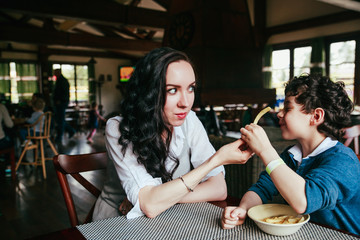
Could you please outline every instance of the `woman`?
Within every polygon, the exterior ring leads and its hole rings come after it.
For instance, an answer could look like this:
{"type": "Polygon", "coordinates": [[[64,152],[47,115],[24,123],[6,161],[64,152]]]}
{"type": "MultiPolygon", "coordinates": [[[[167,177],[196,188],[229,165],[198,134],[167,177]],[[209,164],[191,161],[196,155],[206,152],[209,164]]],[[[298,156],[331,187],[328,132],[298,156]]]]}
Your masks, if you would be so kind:
{"type": "Polygon", "coordinates": [[[3,128],[3,123],[6,127],[11,128],[15,125],[14,124],[5,105],[4,105],[0,103],[0,150],[8,148],[12,146],[13,145],[13,141],[6,135],[3,128]]]}
{"type": "Polygon", "coordinates": [[[243,152],[239,150],[242,140],[226,145],[214,155],[215,151],[210,143],[205,130],[200,121],[191,110],[193,104],[196,83],[193,69],[188,58],[184,53],[168,48],[160,48],[152,51],[139,61],[130,80],[126,96],[121,107],[123,117],[116,117],[108,120],[106,128],[106,145],[109,157],[108,176],[101,195],[97,201],[92,220],[98,220],[127,214],[127,219],[145,215],[151,219],[177,203],[183,203],[222,200],[226,198],[227,194],[223,164],[245,163],[252,154],[249,150],[243,152]]]}

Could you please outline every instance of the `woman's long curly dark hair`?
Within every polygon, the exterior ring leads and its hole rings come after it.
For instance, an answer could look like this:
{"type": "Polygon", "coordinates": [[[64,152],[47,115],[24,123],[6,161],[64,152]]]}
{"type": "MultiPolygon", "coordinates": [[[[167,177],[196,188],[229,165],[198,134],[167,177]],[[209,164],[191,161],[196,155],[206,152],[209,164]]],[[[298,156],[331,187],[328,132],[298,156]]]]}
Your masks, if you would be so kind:
{"type": "Polygon", "coordinates": [[[137,157],[137,161],[145,166],[148,173],[155,177],[161,177],[163,181],[168,181],[172,179],[172,176],[179,164],[179,160],[169,153],[169,147],[171,140],[172,130],[163,111],[166,99],[166,75],[167,69],[170,63],[183,60],[191,64],[190,60],[185,53],[170,48],[164,47],[153,50],[136,64],[135,69],[129,81],[127,91],[127,95],[122,103],[121,108],[122,120],[119,128],[121,135],[119,139],[119,144],[122,145],[122,153],[124,154],[130,142],[133,148],[133,152],[137,157]],[[165,162],[168,156],[175,162],[175,168],[168,172],[165,167],[165,162]]]}
{"type": "Polygon", "coordinates": [[[318,131],[323,133],[327,136],[340,140],[344,133],[342,129],[349,126],[351,122],[350,115],[354,107],[353,103],[349,98],[344,88],[344,82],[334,82],[327,77],[316,75],[311,75],[305,74],[298,77],[293,78],[286,84],[285,91],[285,96],[295,96],[295,102],[299,104],[303,105],[303,111],[306,113],[310,113],[317,108],[322,108],[325,112],[325,118],[323,123],[318,126],[318,131]]]}

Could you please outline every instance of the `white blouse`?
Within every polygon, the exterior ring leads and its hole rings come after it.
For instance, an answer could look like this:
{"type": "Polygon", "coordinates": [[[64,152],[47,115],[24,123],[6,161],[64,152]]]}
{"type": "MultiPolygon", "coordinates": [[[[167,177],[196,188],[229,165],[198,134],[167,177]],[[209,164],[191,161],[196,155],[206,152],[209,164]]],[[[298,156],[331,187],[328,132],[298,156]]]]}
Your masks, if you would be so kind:
{"type": "Polygon", "coordinates": [[[13,126],[14,125],[12,120],[6,107],[2,104],[0,104],[0,139],[3,139],[5,136],[5,134],[3,130],[2,122],[4,122],[5,126],[9,128],[12,128],[13,126]]]}
{"type": "MultiPolygon", "coordinates": [[[[138,196],[140,189],[145,186],[152,185],[154,186],[162,184],[161,178],[153,178],[147,171],[143,165],[137,162],[137,157],[133,154],[131,145],[128,146],[124,157],[121,151],[121,147],[118,142],[120,136],[119,125],[121,121],[121,117],[115,117],[108,120],[106,128],[106,146],[109,156],[114,162],[115,167],[122,186],[126,193],[128,199],[134,206],[131,211],[127,214],[127,218],[133,218],[144,215],[140,209],[138,196]]],[[[194,168],[196,168],[213,155],[215,151],[209,140],[206,132],[202,124],[193,111],[190,111],[182,127],[174,127],[173,136],[170,145],[170,151],[177,157],[182,151],[184,146],[184,142],[186,140],[191,152],[191,162],[194,168]],[[183,128],[186,133],[184,135],[183,128]]],[[[210,177],[218,175],[221,171],[225,174],[224,166],[220,166],[212,170],[202,181],[206,180],[210,177]]],[[[168,159],[165,164],[168,170],[173,168],[174,162],[168,159]]]]}

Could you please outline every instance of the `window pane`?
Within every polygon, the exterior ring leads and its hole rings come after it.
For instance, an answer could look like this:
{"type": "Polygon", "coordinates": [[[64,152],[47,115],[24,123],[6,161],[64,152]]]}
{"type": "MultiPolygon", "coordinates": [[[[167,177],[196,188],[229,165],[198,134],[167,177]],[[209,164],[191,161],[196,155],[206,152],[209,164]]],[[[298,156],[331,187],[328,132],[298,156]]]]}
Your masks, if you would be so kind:
{"type": "Polygon", "coordinates": [[[354,81],[355,67],[355,47],[356,43],[354,39],[353,41],[338,42],[330,44],[330,78],[334,81],[343,81],[345,84],[346,90],[348,93],[350,98],[353,100],[354,81]]]}
{"type": "Polygon", "coordinates": [[[277,99],[282,100],[284,99],[284,83],[288,81],[290,72],[290,52],[289,48],[284,50],[280,50],[274,51],[272,53],[272,77],[271,86],[272,88],[276,88],[276,91],[277,99]]]}
{"type": "Polygon", "coordinates": [[[77,65],[76,67],[77,85],[77,89],[76,87],[77,93],[77,97],[78,103],[82,103],[86,104],[88,100],[89,92],[88,72],[88,66],[86,65],[77,65]]]}
{"type": "Polygon", "coordinates": [[[76,98],[76,93],[75,76],[75,67],[74,65],[66,64],[62,64],[61,67],[62,75],[63,73],[64,77],[68,79],[70,86],[70,104],[71,106],[74,101],[75,103],[76,98]]]}
{"type": "Polygon", "coordinates": [[[311,52],[312,48],[309,46],[309,47],[294,48],[294,76],[299,76],[304,73],[310,73],[310,66],[311,52]]]}
{"type": "Polygon", "coordinates": [[[19,103],[19,97],[17,89],[17,79],[16,66],[15,62],[10,62],[10,70],[11,88],[11,102],[14,103],[19,103]]]}

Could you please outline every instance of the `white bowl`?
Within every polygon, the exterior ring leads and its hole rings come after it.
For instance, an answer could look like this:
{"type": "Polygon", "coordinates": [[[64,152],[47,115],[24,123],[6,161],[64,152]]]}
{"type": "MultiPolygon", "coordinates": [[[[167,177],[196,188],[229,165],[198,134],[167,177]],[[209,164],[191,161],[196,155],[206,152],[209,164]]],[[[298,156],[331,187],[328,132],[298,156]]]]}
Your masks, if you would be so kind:
{"type": "Polygon", "coordinates": [[[303,215],[305,219],[302,223],[288,224],[275,224],[269,223],[262,221],[264,218],[283,215],[288,215],[297,216],[298,214],[293,210],[291,206],[282,204],[264,204],[258,205],[253,207],[248,210],[248,215],[256,224],[261,230],[269,234],[281,236],[288,235],[292,234],[296,232],[305,224],[310,220],[310,214],[303,215]]]}

